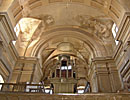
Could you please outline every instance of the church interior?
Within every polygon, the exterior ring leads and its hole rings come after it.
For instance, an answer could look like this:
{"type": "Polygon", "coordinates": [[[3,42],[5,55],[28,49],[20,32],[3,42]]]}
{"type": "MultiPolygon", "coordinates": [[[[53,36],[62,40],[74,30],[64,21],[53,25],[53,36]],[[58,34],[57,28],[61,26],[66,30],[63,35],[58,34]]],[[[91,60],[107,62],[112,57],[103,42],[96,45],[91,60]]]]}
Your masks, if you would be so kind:
{"type": "Polygon", "coordinates": [[[0,0],[0,100],[130,100],[130,0],[0,0]]]}

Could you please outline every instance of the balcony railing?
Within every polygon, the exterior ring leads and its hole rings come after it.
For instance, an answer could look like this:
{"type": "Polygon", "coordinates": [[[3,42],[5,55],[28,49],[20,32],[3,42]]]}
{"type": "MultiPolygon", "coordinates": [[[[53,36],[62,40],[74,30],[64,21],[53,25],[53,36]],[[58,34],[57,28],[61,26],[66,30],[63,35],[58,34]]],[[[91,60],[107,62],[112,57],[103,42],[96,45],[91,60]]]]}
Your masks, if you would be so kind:
{"type": "Polygon", "coordinates": [[[46,86],[42,84],[26,84],[18,83],[20,84],[8,83],[0,83],[0,84],[2,87],[0,91],[1,91],[0,94],[0,100],[15,100],[13,99],[18,100],[44,100],[42,99],[47,100],[130,100],[130,92],[113,93],[93,93],[77,94],[55,94],[49,95],[45,93],[47,93],[46,90],[52,88],[47,88],[48,86],[48,85],[46,86]]]}
{"type": "Polygon", "coordinates": [[[47,85],[39,84],[27,84],[17,83],[19,84],[11,83],[0,83],[1,89],[0,91],[3,92],[27,92],[32,93],[30,92],[42,93],[46,93],[50,94],[50,91],[53,89],[51,87],[49,88],[44,87],[47,85]]]}
{"type": "MultiPolygon", "coordinates": [[[[53,94],[53,89],[54,91],[53,86],[50,85],[52,84],[43,84],[45,85],[41,84],[31,84],[19,83],[15,84],[17,83],[0,83],[0,88],[1,86],[0,91],[1,92],[17,92],[22,93],[20,92],[31,93],[42,93],[49,94],[53,94]]],[[[126,91],[129,93],[130,93],[130,88],[126,91]]],[[[89,92],[85,92],[86,88],[84,91],[84,95],[85,94],[89,92]]],[[[125,91],[118,91],[121,92],[127,92],[125,91]]]]}

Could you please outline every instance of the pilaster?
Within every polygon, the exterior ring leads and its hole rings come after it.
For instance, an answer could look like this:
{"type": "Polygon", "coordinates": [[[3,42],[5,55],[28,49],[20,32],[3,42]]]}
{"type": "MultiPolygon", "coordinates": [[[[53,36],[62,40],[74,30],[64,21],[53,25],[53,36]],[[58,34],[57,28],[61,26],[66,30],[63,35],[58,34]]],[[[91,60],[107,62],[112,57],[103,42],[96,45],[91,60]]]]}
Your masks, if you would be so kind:
{"type": "Polygon", "coordinates": [[[25,57],[27,58],[21,57],[20,57],[16,63],[16,64],[13,71],[12,78],[10,82],[13,83],[27,83],[25,82],[33,83],[31,82],[39,83],[41,79],[42,75],[42,73],[41,68],[39,64],[38,59],[34,58],[27,57],[29,58],[25,57]]]}
{"type": "MultiPolygon", "coordinates": [[[[118,70],[120,75],[120,79],[122,80],[122,88],[123,86],[123,81],[128,81],[129,83],[130,78],[129,71],[130,73],[129,69],[130,71],[129,65],[130,67],[130,32],[129,34],[130,28],[130,12],[128,11],[129,12],[125,12],[120,25],[119,28],[119,30],[116,37],[116,40],[120,41],[120,45],[119,43],[118,45],[113,56],[114,59],[116,63],[117,67],[118,70]]],[[[123,3],[123,0],[122,1],[123,3]]]]}
{"type": "Polygon", "coordinates": [[[18,57],[18,54],[12,42],[12,41],[17,39],[17,38],[13,29],[13,27],[7,14],[5,12],[5,14],[0,12],[0,73],[4,78],[6,81],[4,82],[8,82],[10,79],[12,72],[13,69],[18,57]]]}
{"type": "Polygon", "coordinates": [[[99,57],[94,59],[93,60],[92,64],[93,63],[91,67],[93,67],[92,70],[91,76],[94,76],[89,80],[91,80],[92,92],[115,92],[121,89],[121,84],[118,72],[116,68],[116,66],[113,59],[111,58],[103,57],[99,57]]]}

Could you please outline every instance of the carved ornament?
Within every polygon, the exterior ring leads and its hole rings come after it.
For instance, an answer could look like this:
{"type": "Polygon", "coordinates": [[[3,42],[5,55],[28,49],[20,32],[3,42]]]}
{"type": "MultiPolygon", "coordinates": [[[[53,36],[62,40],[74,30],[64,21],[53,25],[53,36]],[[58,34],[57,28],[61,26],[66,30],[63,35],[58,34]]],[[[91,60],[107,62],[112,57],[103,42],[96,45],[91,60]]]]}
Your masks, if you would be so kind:
{"type": "Polygon", "coordinates": [[[75,18],[78,23],[79,23],[80,27],[84,28],[88,30],[92,33],[99,37],[101,39],[105,39],[110,37],[111,33],[111,31],[113,23],[111,20],[103,16],[96,17],[92,17],[87,15],[77,15],[79,16],[75,16],[77,17],[75,18]]]}

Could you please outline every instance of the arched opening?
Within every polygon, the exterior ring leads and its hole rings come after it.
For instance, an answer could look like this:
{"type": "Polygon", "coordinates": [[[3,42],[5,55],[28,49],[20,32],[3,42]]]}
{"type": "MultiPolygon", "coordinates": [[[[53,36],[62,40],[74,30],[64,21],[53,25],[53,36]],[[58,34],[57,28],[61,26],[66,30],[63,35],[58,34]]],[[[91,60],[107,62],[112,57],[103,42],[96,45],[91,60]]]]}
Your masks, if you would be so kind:
{"type": "MultiPolygon", "coordinates": [[[[112,27],[112,32],[114,39],[115,39],[117,35],[118,29],[117,25],[114,23],[112,27]]],[[[119,41],[115,40],[116,45],[118,45],[119,41]]]]}
{"type": "Polygon", "coordinates": [[[44,71],[46,75],[44,79],[43,78],[43,83],[46,84],[46,89],[51,92],[52,90],[54,94],[55,93],[84,93],[91,92],[90,88],[90,84],[88,79],[87,76],[88,72],[87,74],[88,69],[87,71],[88,68],[85,67],[85,62],[77,57],[73,55],[65,54],[67,53],[64,53],[60,54],[51,59],[53,61],[51,62],[48,59],[49,63],[52,63],[52,64],[49,64],[45,70],[46,71],[44,71]]]}

